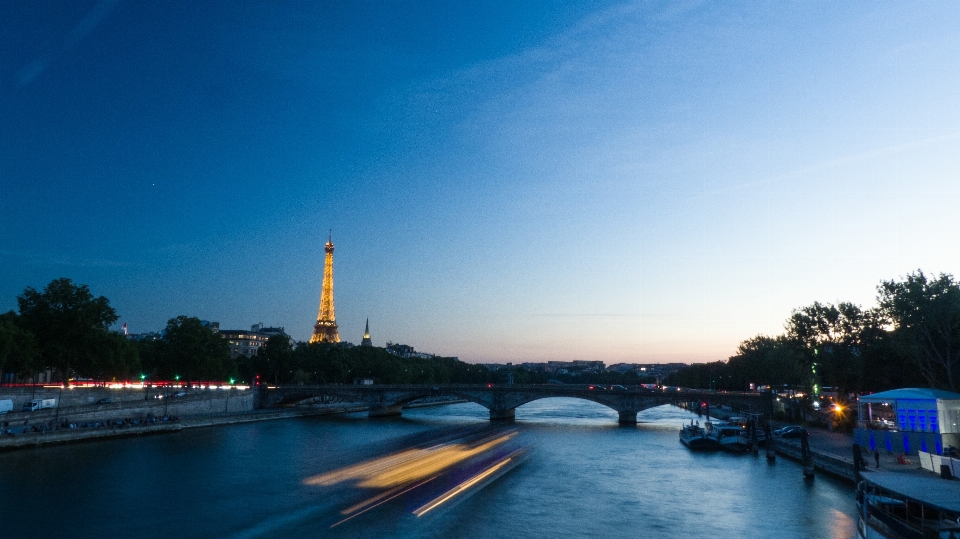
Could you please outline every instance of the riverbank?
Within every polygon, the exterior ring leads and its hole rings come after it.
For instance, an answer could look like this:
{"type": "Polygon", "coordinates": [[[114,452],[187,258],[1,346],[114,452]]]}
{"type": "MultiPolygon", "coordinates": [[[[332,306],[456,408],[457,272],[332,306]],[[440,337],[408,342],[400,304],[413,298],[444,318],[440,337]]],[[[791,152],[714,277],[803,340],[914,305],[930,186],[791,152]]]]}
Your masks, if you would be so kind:
{"type": "MultiPolygon", "coordinates": [[[[44,424],[43,430],[34,431],[31,426],[17,426],[0,429],[4,433],[0,438],[0,451],[5,451],[96,440],[178,432],[186,428],[197,428],[294,418],[370,411],[367,405],[354,406],[341,404],[326,404],[272,409],[253,410],[244,412],[208,414],[179,417],[146,415],[126,419],[118,424],[114,421],[91,421],[87,423],[70,423],[55,426],[44,424]]],[[[444,405],[465,402],[461,400],[414,403],[404,407],[413,408],[444,405]]]]}
{"type": "MultiPolygon", "coordinates": [[[[835,432],[817,428],[807,427],[810,449],[813,456],[814,470],[823,473],[852,484],[856,482],[853,465],[853,434],[835,432]]],[[[802,462],[800,439],[775,438],[776,454],[797,462],[802,462]]],[[[727,420],[740,414],[734,410],[724,407],[711,407],[709,417],[720,420],[727,420]]],[[[897,464],[896,455],[886,454],[881,456],[881,461],[885,469],[898,469],[903,470],[903,465],[897,464]]],[[[874,462],[873,455],[862,452],[865,462],[874,462]]]]}
{"type": "Polygon", "coordinates": [[[182,429],[183,425],[178,422],[163,422],[159,423],[135,426],[115,427],[104,426],[92,428],[80,428],[52,430],[15,435],[4,435],[0,441],[0,451],[4,451],[57,445],[110,438],[134,437],[143,435],[176,432],[182,429]]]}

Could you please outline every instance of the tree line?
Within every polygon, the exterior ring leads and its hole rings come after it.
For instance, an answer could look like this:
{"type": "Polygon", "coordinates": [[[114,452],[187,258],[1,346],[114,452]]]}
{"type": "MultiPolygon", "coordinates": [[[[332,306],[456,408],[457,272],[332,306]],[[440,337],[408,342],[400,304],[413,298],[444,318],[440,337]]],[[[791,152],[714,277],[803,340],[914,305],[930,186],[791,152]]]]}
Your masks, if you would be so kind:
{"type": "Polygon", "coordinates": [[[454,358],[399,358],[378,347],[348,347],[330,343],[295,343],[286,335],[271,336],[253,357],[232,357],[228,341],[195,317],[180,316],[170,319],[158,339],[134,341],[109,329],[119,318],[104,296],[94,297],[87,285],[76,285],[67,277],[51,281],[41,292],[29,287],[17,298],[19,311],[0,314],[0,379],[35,380],[37,373],[52,370],[61,382],[76,377],[104,381],[179,381],[183,383],[236,380],[242,383],[251,383],[257,379],[272,384],[353,383],[356,379],[370,378],[379,383],[487,383],[499,381],[498,376],[482,366],[463,363],[454,358]]]}
{"type": "Polygon", "coordinates": [[[927,387],[960,392],[960,285],[949,273],[929,277],[919,270],[900,280],[882,281],[877,288],[877,306],[868,309],[847,301],[835,304],[815,302],[811,305],[794,310],[786,321],[784,334],[774,336],[758,335],[742,342],[729,360],[688,366],[668,377],[667,383],[680,386],[722,390],[744,390],[750,383],[814,391],[830,386],[841,394],[874,392],[900,387],[927,387]]]}
{"type": "MultiPolygon", "coordinates": [[[[62,277],[49,283],[41,292],[29,287],[17,298],[18,312],[0,313],[0,379],[36,379],[36,373],[52,369],[63,382],[73,376],[105,381],[148,380],[223,381],[233,378],[248,384],[257,377],[270,384],[311,383],[348,383],[367,377],[378,383],[505,383],[511,373],[515,383],[547,383],[547,373],[515,367],[494,372],[482,366],[466,364],[453,358],[398,358],[377,347],[346,347],[328,343],[296,344],[286,335],[272,336],[254,357],[231,357],[228,341],[194,317],[180,316],[169,320],[159,340],[132,341],[108,328],[119,318],[104,296],[94,297],[89,288],[62,277]]],[[[877,288],[877,306],[868,309],[848,302],[833,304],[819,302],[794,310],[786,321],[784,334],[773,336],[759,335],[741,342],[735,353],[725,361],[688,366],[665,379],[668,385],[738,391],[752,384],[808,390],[830,386],[840,393],[863,393],[899,387],[921,386],[960,391],[960,286],[949,273],[929,277],[919,270],[900,280],[883,281],[877,288]]],[[[605,373],[565,377],[562,382],[630,384],[643,381],[633,372],[622,375],[605,373]]]]}

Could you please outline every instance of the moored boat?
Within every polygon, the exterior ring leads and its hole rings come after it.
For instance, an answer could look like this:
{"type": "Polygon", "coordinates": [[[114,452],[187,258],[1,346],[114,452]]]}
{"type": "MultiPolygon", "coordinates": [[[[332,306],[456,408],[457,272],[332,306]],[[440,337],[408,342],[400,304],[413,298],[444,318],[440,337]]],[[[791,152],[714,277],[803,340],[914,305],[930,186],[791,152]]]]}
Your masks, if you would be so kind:
{"type": "Polygon", "coordinates": [[[712,450],[717,448],[716,442],[707,436],[705,430],[697,424],[694,424],[691,420],[691,424],[682,426],[679,436],[681,442],[686,446],[692,450],[712,450]]]}
{"type": "Polygon", "coordinates": [[[905,473],[871,471],[863,474],[857,489],[858,522],[857,527],[858,539],[960,539],[960,481],[943,479],[933,475],[927,476],[905,473]]]}
{"type": "Polygon", "coordinates": [[[708,424],[707,437],[715,441],[720,449],[733,452],[746,452],[750,447],[750,441],[741,426],[723,423],[708,424]]]}

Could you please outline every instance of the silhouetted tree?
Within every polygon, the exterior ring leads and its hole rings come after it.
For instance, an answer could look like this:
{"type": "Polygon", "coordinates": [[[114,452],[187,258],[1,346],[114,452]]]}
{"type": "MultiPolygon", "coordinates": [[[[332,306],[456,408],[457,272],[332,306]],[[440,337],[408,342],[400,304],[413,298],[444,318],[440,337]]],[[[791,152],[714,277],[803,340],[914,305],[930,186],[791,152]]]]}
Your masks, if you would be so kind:
{"type": "Polygon", "coordinates": [[[895,338],[904,356],[910,359],[923,375],[930,387],[941,388],[956,391],[960,390],[960,288],[951,275],[941,274],[935,279],[929,279],[919,270],[900,281],[885,281],[878,287],[880,308],[894,326],[895,338]]]}
{"type": "Polygon", "coordinates": [[[188,381],[222,381],[237,374],[236,363],[230,356],[229,344],[222,336],[206,327],[198,318],[181,315],[168,321],[163,339],[167,345],[163,347],[165,353],[159,369],[159,376],[169,379],[179,375],[188,381]]]}
{"type": "Polygon", "coordinates": [[[39,349],[33,334],[21,328],[18,323],[18,317],[15,312],[11,311],[0,316],[0,384],[2,384],[5,373],[12,373],[16,376],[29,376],[36,372],[39,355],[39,349]]]}
{"type": "Polygon", "coordinates": [[[104,339],[110,325],[118,319],[117,314],[104,296],[93,297],[86,285],[75,286],[70,279],[62,278],[50,282],[41,293],[29,286],[18,299],[21,325],[35,335],[39,346],[41,367],[52,367],[58,370],[63,380],[68,380],[71,370],[89,374],[94,368],[98,343],[104,339]]]}

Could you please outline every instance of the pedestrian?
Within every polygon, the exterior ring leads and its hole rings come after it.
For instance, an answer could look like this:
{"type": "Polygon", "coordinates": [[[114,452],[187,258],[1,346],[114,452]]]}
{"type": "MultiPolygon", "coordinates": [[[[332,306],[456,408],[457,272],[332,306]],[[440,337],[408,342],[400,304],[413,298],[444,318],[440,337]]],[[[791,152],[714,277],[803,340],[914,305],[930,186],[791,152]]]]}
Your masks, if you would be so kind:
{"type": "Polygon", "coordinates": [[[876,462],[876,468],[880,468],[880,454],[878,449],[874,449],[874,458],[876,462]]]}

